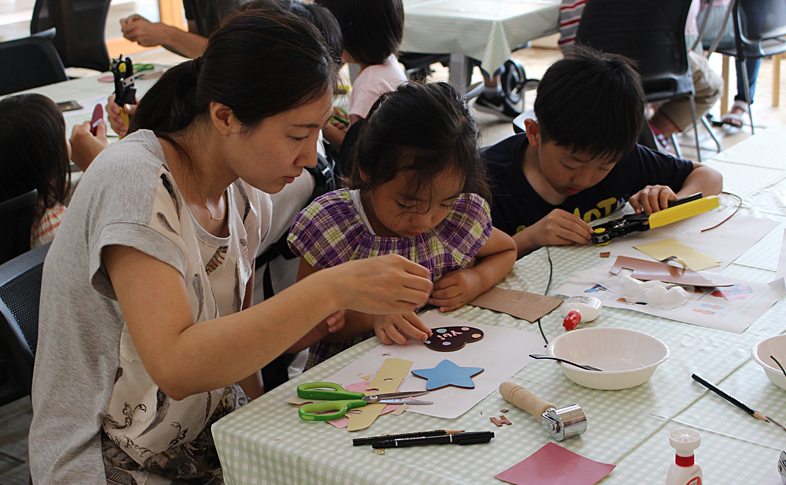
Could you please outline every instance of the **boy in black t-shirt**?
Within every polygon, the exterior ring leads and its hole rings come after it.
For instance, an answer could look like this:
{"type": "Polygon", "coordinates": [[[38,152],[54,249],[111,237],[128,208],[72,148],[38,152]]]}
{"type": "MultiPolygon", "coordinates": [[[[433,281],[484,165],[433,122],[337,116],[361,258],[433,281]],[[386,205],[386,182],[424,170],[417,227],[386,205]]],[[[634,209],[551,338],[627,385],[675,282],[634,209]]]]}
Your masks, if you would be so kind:
{"type": "Polygon", "coordinates": [[[553,64],[544,75],[539,85],[534,108],[537,120],[525,119],[525,132],[508,138],[486,149],[483,154],[492,190],[492,216],[494,226],[512,235],[517,245],[519,258],[541,247],[549,245],[588,244],[592,233],[588,222],[609,215],[628,201],[636,212],[652,213],[667,207],[669,201],[699,192],[708,195],[718,194],[722,188],[722,176],[716,170],[701,164],[672,157],[635,144],[644,123],[645,100],[639,76],[626,58],[577,46],[567,51],[565,58],[553,64]]]}

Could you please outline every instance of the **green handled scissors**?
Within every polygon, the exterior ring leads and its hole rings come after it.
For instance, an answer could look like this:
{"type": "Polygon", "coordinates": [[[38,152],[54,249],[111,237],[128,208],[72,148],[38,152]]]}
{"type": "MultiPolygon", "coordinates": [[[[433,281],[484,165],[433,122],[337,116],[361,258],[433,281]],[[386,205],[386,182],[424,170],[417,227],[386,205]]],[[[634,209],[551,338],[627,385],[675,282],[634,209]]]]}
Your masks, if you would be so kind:
{"type": "Polygon", "coordinates": [[[323,400],[327,402],[311,403],[305,404],[298,409],[299,418],[310,421],[328,421],[341,418],[351,409],[361,407],[371,403],[396,404],[432,404],[432,402],[407,399],[402,398],[424,395],[430,391],[416,391],[369,395],[359,392],[352,392],[348,391],[338,384],[325,382],[304,383],[297,387],[297,395],[304,399],[316,399],[323,400]],[[319,414],[327,411],[337,411],[330,414],[319,414]]]}

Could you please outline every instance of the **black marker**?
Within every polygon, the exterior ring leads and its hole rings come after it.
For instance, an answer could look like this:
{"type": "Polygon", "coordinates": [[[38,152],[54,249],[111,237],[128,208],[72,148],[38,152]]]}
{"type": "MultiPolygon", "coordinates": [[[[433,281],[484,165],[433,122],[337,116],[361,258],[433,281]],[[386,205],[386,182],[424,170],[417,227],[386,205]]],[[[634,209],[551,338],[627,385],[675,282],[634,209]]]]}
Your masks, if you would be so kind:
{"type": "Polygon", "coordinates": [[[485,431],[480,432],[467,432],[438,436],[389,440],[372,443],[372,448],[390,448],[414,446],[437,444],[458,444],[463,445],[484,443],[488,443],[494,436],[494,432],[485,431]]]}

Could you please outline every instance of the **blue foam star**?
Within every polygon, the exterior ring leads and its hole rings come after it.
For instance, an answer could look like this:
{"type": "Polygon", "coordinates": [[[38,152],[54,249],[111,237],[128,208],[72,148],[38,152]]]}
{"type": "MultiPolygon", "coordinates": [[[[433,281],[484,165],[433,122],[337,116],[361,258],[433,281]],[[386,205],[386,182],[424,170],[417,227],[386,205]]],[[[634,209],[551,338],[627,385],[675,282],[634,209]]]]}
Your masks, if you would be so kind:
{"type": "Polygon", "coordinates": [[[460,367],[449,360],[442,360],[435,368],[427,369],[420,369],[410,371],[416,376],[427,379],[426,389],[430,391],[451,385],[456,387],[467,388],[471,389],[475,387],[472,377],[476,376],[485,369],[477,367],[460,367]]]}

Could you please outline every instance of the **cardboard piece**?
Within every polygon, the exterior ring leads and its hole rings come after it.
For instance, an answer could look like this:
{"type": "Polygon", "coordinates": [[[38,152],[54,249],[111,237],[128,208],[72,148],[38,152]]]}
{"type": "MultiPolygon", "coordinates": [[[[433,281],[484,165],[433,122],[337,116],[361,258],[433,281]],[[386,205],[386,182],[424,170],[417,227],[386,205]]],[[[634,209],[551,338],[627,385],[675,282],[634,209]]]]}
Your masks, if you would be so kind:
{"type": "Polygon", "coordinates": [[[471,378],[481,373],[485,369],[478,367],[460,367],[451,361],[446,359],[440,362],[436,367],[429,369],[424,369],[412,370],[412,374],[428,380],[426,387],[428,391],[434,390],[449,386],[472,389],[476,386],[471,378]]]}
{"type": "Polygon", "coordinates": [[[695,271],[699,271],[720,266],[720,261],[695,249],[680,243],[674,239],[665,239],[665,240],[633,246],[638,250],[651,257],[657,260],[662,261],[668,257],[675,256],[684,261],[688,268],[695,271]]]}
{"type": "Polygon", "coordinates": [[[527,458],[519,463],[495,476],[498,479],[516,485],[593,485],[606,476],[614,469],[615,465],[601,463],[583,457],[551,442],[549,442],[527,458]]]}
{"type": "Polygon", "coordinates": [[[460,350],[468,343],[476,342],[484,337],[483,331],[476,328],[467,326],[445,326],[432,329],[433,333],[431,338],[423,342],[430,349],[443,352],[460,350]]]}
{"type": "Polygon", "coordinates": [[[469,304],[477,307],[484,308],[508,314],[521,319],[526,320],[531,323],[535,322],[555,309],[562,303],[562,299],[521,291],[510,290],[494,287],[472,300],[469,304]]]}
{"type": "MultiPolygon", "coordinates": [[[[377,391],[365,393],[368,395],[389,393],[396,392],[401,382],[408,374],[413,362],[401,359],[386,359],[382,366],[368,386],[368,389],[377,389],[377,391]]],[[[371,425],[384,409],[386,405],[377,403],[367,405],[356,409],[360,411],[358,414],[347,414],[349,421],[347,427],[348,431],[354,431],[366,428],[371,425]]]]}
{"type": "Polygon", "coordinates": [[[727,284],[717,284],[708,280],[693,270],[680,268],[666,264],[622,256],[618,256],[614,264],[609,271],[611,274],[618,275],[622,269],[628,269],[633,271],[632,277],[640,280],[647,281],[654,280],[682,285],[702,287],[732,286],[727,284]]]}

